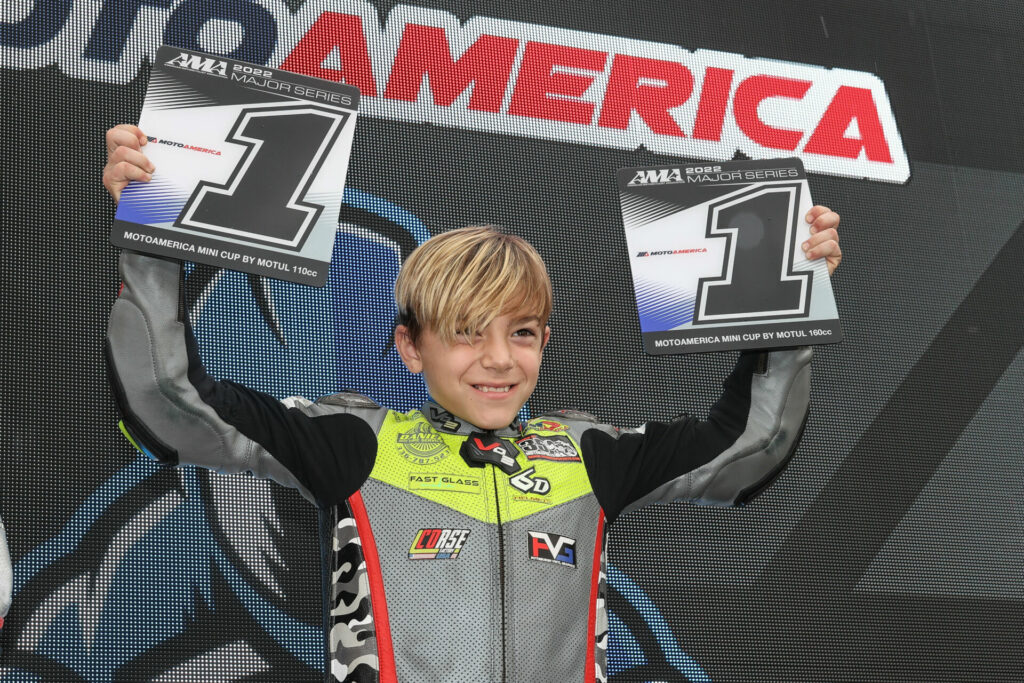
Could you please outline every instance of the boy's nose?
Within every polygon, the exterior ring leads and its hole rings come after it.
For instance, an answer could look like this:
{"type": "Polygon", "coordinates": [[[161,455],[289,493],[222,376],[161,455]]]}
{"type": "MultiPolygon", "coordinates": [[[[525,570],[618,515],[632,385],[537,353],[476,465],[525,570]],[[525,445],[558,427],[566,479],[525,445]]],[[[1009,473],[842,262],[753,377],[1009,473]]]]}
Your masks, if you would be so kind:
{"type": "Polygon", "coordinates": [[[515,363],[508,340],[498,338],[485,339],[482,350],[481,363],[485,368],[499,370],[506,370],[511,369],[515,363]]]}

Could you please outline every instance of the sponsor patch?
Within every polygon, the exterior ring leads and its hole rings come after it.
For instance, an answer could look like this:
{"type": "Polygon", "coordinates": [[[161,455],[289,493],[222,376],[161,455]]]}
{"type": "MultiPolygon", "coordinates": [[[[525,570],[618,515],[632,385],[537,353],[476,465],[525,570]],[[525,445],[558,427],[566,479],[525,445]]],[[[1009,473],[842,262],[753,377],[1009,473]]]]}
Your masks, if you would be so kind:
{"type": "Polygon", "coordinates": [[[529,422],[529,428],[539,431],[560,432],[566,432],[570,429],[565,425],[557,421],[545,420],[537,420],[529,422]]]}
{"type": "Polygon", "coordinates": [[[549,480],[535,475],[535,468],[531,467],[509,478],[510,485],[524,493],[533,493],[539,495],[545,495],[551,491],[551,485],[549,480]]]}
{"type": "Polygon", "coordinates": [[[534,503],[550,506],[554,504],[554,500],[550,497],[534,495],[535,494],[524,494],[514,493],[511,497],[513,501],[519,502],[534,503]]]}
{"type": "Polygon", "coordinates": [[[579,454],[567,436],[550,436],[530,435],[515,442],[526,456],[528,460],[545,460],[557,462],[581,462],[579,454]]]}
{"type": "Polygon", "coordinates": [[[460,448],[460,452],[468,464],[475,467],[479,467],[488,464],[496,465],[508,474],[513,474],[522,468],[516,460],[517,451],[511,442],[496,436],[491,433],[472,432],[460,448]]]}
{"type": "Polygon", "coordinates": [[[461,423],[449,412],[441,408],[431,405],[429,408],[429,419],[433,423],[446,431],[453,432],[457,432],[461,427],[461,423]]]}
{"type": "Polygon", "coordinates": [[[481,492],[481,481],[479,477],[459,475],[424,473],[422,474],[409,474],[409,490],[428,490],[452,492],[477,493],[481,492]]]}
{"type": "Polygon", "coordinates": [[[559,564],[575,567],[575,539],[545,532],[529,531],[529,555],[530,559],[559,564]]]}
{"type": "Polygon", "coordinates": [[[448,455],[448,449],[441,436],[428,425],[420,422],[411,430],[399,433],[396,438],[398,449],[405,458],[416,464],[425,465],[436,463],[448,455]]]}
{"type": "Polygon", "coordinates": [[[449,559],[456,559],[468,538],[469,530],[464,529],[427,528],[417,532],[409,551],[408,556],[410,560],[449,559]]]}

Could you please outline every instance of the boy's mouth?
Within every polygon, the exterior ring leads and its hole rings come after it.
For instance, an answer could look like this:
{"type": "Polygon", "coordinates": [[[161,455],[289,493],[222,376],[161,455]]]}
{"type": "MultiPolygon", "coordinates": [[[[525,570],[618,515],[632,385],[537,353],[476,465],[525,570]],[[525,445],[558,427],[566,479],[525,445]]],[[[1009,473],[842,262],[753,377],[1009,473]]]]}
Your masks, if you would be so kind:
{"type": "Polygon", "coordinates": [[[508,393],[511,389],[512,385],[494,386],[482,385],[476,384],[472,387],[484,393],[508,393]]]}

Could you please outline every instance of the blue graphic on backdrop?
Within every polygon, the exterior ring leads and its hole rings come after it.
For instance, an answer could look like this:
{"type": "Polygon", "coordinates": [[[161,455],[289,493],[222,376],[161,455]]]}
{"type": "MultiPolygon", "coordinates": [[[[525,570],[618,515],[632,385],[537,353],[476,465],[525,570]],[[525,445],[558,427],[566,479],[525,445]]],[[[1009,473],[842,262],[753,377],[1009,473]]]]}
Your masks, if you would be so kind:
{"type": "MultiPolygon", "coordinates": [[[[59,534],[20,559],[14,569],[16,594],[30,584],[47,597],[27,610],[24,624],[9,624],[1,681],[193,680],[208,683],[258,676],[266,680],[316,680],[322,670],[322,626],[294,612],[298,594],[319,590],[319,577],[287,565],[290,539],[310,536],[310,519],[296,520],[294,493],[250,477],[216,475],[192,467],[168,471],[140,457],[91,494],[59,534]]],[[[395,409],[417,408],[427,397],[421,379],[406,372],[389,338],[396,313],[391,290],[401,262],[430,233],[412,213],[370,194],[349,189],[346,194],[327,287],[313,288],[201,266],[190,267],[187,300],[205,364],[213,376],[228,377],[281,398],[292,395],[315,397],[344,390],[355,390],[395,409]]],[[[671,680],[711,681],[679,647],[656,607],[626,576],[609,566],[610,589],[624,597],[636,614],[609,616],[612,632],[608,666],[611,680],[640,671],[672,672],[671,680]]],[[[308,557],[292,565],[316,566],[308,557]]]]}
{"type": "Polygon", "coordinates": [[[158,674],[203,681],[231,680],[273,669],[260,644],[249,641],[252,619],[274,642],[273,650],[285,650],[311,670],[320,666],[320,627],[302,623],[276,608],[259,587],[245,581],[207,522],[206,499],[200,492],[200,471],[188,468],[176,470],[180,485],[156,497],[146,484],[161,468],[141,459],[126,467],[90,496],[58,536],[22,558],[15,567],[15,592],[33,581],[67,577],[46,600],[32,612],[8,654],[19,660],[29,659],[34,664],[5,671],[4,681],[37,680],[86,681],[151,680],[158,674]],[[165,645],[177,638],[178,656],[169,658],[165,645]],[[41,675],[27,677],[17,670],[41,675]],[[31,657],[16,656],[25,650],[31,657]],[[174,664],[165,671],[169,659],[174,664]]]}
{"type": "Polygon", "coordinates": [[[708,676],[696,661],[682,650],[664,617],[650,598],[623,572],[609,564],[608,569],[608,579],[610,590],[617,592],[637,614],[619,614],[609,611],[609,628],[608,667],[609,681],[613,683],[617,680],[636,680],[642,675],[644,680],[666,680],[690,683],[712,683],[712,679],[708,676]]]}
{"type": "MultiPolygon", "coordinates": [[[[315,680],[322,669],[322,626],[290,613],[289,591],[319,591],[319,576],[290,581],[283,546],[295,531],[309,537],[311,524],[292,531],[277,505],[295,505],[294,493],[249,477],[214,475],[192,467],[165,472],[157,464],[141,459],[126,467],[90,496],[58,535],[22,558],[15,567],[16,592],[34,583],[48,596],[31,609],[25,624],[8,629],[7,667],[0,671],[3,681],[59,680],[64,681],[165,680],[227,681],[260,674],[271,680],[315,680]]],[[[281,398],[291,395],[317,396],[351,388],[401,410],[418,406],[427,398],[422,381],[405,370],[388,337],[396,313],[391,293],[400,262],[429,232],[411,213],[373,196],[352,189],[346,192],[328,287],[312,288],[199,266],[188,269],[187,300],[205,363],[213,376],[230,377],[281,398]]]]}

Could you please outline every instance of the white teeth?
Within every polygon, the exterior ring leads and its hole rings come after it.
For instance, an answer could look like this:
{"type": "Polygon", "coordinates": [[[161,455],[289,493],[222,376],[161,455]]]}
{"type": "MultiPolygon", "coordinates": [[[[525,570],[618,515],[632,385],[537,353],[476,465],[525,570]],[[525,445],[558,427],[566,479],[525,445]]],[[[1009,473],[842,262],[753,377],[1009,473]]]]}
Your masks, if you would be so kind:
{"type": "Polygon", "coordinates": [[[494,387],[479,385],[474,385],[475,388],[483,392],[488,393],[496,392],[499,393],[506,393],[510,391],[510,384],[502,387],[494,387]]]}

